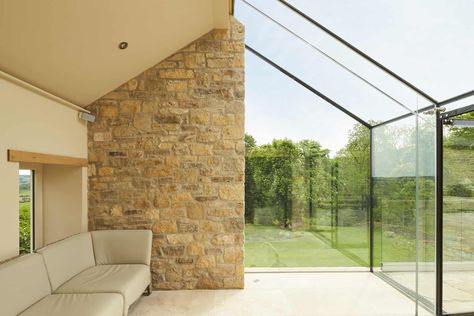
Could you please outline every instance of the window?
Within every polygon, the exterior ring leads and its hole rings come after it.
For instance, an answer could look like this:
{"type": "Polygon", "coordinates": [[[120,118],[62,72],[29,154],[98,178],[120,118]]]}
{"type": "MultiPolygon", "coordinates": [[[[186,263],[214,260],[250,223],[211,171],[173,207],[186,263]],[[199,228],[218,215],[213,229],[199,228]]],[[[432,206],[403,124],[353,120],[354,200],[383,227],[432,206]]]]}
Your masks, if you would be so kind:
{"type": "Polygon", "coordinates": [[[20,254],[29,253],[34,249],[34,198],[33,191],[34,193],[33,182],[34,172],[31,170],[21,169],[19,172],[19,244],[20,254]]]}

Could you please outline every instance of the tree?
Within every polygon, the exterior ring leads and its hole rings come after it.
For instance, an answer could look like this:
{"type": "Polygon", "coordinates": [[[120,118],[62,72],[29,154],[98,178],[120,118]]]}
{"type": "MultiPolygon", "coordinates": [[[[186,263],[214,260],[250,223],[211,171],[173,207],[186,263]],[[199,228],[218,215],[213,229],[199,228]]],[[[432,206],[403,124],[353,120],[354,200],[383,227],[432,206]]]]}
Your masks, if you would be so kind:
{"type": "MultiPolygon", "coordinates": [[[[452,148],[461,149],[474,149],[474,128],[470,128],[456,127],[450,126],[448,136],[447,136],[444,144],[452,148]]],[[[454,119],[470,119],[470,120],[474,119],[474,112],[469,112],[471,113],[464,114],[457,117],[454,119]]]]}
{"type": "Polygon", "coordinates": [[[328,182],[328,171],[326,166],[329,159],[329,150],[323,149],[319,143],[313,140],[303,140],[298,143],[299,147],[304,160],[304,173],[305,185],[307,189],[307,195],[306,199],[307,203],[308,215],[311,226],[311,221],[315,216],[315,210],[319,203],[318,203],[321,199],[328,198],[327,193],[327,186],[323,185],[328,182]]]}
{"type": "Polygon", "coordinates": [[[245,134],[244,140],[245,144],[245,153],[246,157],[245,168],[245,222],[253,224],[255,220],[255,208],[257,203],[258,193],[258,189],[255,182],[254,168],[252,159],[249,158],[251,152],[256,146],[256,142],[254,138],[249,134],[245,134]]]}

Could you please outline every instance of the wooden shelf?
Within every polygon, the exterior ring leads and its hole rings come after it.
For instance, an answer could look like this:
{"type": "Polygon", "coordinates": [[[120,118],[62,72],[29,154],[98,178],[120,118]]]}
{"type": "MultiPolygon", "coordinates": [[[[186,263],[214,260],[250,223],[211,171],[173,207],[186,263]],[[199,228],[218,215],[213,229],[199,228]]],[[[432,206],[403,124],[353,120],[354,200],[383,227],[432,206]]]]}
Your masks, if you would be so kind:
{"type": "Polygon", "coordinates": [[[8,161],[13,162],[30,163],[34,163],[56,165],[63,165],[74,166],[87,167],[88,163],[87,159],[81,158],[71,157],[56,155],[37,153],[22,151],[8,149],[8,161]]]}

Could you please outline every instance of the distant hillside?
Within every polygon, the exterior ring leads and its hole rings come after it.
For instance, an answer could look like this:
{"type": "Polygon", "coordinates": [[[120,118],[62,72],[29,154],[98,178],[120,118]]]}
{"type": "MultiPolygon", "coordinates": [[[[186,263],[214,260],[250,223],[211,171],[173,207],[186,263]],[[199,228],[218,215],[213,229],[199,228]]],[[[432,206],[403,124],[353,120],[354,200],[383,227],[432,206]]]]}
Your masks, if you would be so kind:
{"type": "Polygon", "coordinates": [[[19,175],[19,182],[20,190],[21,194],[25,192],[25,191],[28,192],[30,191],[30,182],[31,176],[29,175],[19,175]]]}

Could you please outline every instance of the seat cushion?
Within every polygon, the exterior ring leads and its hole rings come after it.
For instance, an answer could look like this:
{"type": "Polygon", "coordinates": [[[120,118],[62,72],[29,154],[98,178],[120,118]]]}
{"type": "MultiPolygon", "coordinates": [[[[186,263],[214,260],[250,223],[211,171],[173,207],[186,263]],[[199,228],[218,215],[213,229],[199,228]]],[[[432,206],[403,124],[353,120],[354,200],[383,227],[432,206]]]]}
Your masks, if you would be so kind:
{"type": "Polygon", "coordinates": [[[92,245],[92,241],[90,233],[82,233],[67,238],[49,245],[36,251],[42,255],[47,269],[51,286],[53,292],[61,285],[79,273],[88,268],[95,266],[95,260],[92,245]]]}
{"type": "Polygon", "coordinates": [[[20,314],[22,316],[62,316],[66,315],[71,316],[81,316],[85,315],[92,316],[120,316],[123,312],[123,299],[121,295],[116,293],[99,293],[95,294],[55,294],[47,296],[20,314]]]}
{"type": "Polygon", "coordinates": [[[16,315],[43,298],[51,294],[51,290],[45,265],[41,256],[37,254],[30,254],[18,257],[0,265],[0,314],[8,316],[16,315]]]}
{"type": "Polygon", "coordinates": [[[150,266],[139,264],[132,264],[130,265],[101,265],[90,268],[84,271],[65,283],[54,292],[57,293],[121,293],[124,299],[124,315],[126,315],[129,306],[139,298],[147,287],[151,282],[150,266]]]}

